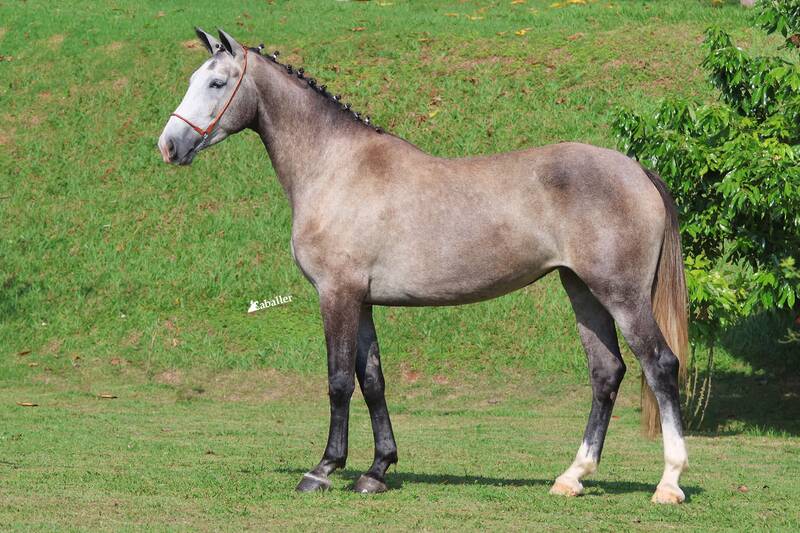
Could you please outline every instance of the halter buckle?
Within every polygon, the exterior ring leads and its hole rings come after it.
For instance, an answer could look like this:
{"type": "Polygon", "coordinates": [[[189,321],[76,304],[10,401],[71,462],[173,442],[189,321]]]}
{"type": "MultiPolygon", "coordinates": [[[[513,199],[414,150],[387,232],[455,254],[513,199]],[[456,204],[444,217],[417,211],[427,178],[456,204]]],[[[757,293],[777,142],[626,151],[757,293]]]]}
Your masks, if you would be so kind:
{"type": "Polygon", "coordinates": [[[204,148],[206,144],[209,137],[209,132],[205,132],[202,136],[200,143],[196,146],[195,151],[199,151],[200,149],[204,148]]]}

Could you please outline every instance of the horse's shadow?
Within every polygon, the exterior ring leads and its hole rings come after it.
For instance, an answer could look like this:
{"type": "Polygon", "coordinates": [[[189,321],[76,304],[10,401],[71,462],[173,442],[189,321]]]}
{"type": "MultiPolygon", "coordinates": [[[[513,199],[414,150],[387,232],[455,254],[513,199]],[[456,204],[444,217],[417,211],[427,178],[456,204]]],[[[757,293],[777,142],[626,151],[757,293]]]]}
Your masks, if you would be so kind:
{"type": "MultiPolygon", "coordinates": [[[[401,489],[405,483],[413,484],[425,484],[442,486],[451,485],[473,485],[503,487],[544,487],[549,488],[553,483],[554,479],[520,478],[504,478],[481,476],[421,473],[417,472],[396,472],[390,471],[386,477],[386,482],[389,489],[401,489]]],[[[631,481],[590,480],[582,480],[586,490],[585,496],[615,495],[620,494],[639,493],[652,494],[655,489],[655,483],[651,484],[631,481]]],[[[347,468],[334,474],[354,483],[363,472],[347,468]]],[[[695,486],[682,486],[687,499],[704,492],[702,488],[695,486]]],[[[277,472],[301,476],[306,470],[294,468],[280,468],[277,472]]]]}

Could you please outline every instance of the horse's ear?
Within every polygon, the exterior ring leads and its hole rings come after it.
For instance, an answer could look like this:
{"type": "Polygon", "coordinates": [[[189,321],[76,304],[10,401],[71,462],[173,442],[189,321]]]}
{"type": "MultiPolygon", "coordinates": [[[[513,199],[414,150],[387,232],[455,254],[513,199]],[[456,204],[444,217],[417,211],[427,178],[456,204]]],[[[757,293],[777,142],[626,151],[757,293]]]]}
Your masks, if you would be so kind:
{"type": "Polygon", "coordinates": [[[236,56],[236,52],[241,49],[241,45],[235,41],[235,39],[221,29],[218,28],[219,37],[223,47],[233,56],[236,56]]]}
{"type": "Polygon", "coordinates": [[[223,47],[218,40],[200,28],[199,27],[195,27],[196,34],[200,40],[207,49],[212,56],[217,51],[223,47]]]}

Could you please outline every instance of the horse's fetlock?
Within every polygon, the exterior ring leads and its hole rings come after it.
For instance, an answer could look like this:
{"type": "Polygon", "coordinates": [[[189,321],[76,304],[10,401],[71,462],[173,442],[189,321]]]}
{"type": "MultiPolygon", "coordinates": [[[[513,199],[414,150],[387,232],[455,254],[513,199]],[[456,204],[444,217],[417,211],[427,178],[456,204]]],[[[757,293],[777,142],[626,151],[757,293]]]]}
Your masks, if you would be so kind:
{"type": "Polygon", "coordinates": [[[395,464],[398,462],[398,458],[397,449],[388,452],[384,452],[382,459],[387,465],[391,464],[395,464]]]}
{"type": "Polygon", "coordinates": [[[321,465],[325,465],[324,471],[331,472],[335,470],[345,468],[347,459],[347,451],[345,450],[343,455],[334,455],[327,453],[326,454],[321,465]]]}

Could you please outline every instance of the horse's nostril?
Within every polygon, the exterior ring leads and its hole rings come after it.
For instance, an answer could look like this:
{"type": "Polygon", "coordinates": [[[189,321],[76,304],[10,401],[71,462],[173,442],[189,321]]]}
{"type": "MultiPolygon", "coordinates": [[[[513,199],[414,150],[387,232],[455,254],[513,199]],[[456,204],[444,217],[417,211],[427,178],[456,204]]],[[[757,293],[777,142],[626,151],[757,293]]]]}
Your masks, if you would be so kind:
{"type": "Polygon", "coordinates": [[[159,140],[157,145],[162,157],[162,159],[165,163],[169,163],[173,162],[176,156],[177,149],[174,143],[170,140],[162,136],[159,140]]]}

